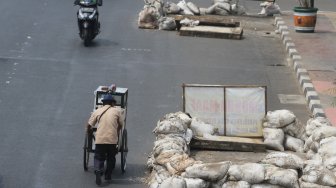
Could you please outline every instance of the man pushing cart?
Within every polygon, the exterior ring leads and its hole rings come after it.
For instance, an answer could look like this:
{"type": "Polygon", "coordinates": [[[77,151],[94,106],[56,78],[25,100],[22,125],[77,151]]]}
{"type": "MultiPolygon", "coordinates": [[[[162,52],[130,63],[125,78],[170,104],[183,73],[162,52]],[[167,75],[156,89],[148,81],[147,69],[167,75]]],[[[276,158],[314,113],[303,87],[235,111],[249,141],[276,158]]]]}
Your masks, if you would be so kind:
{"type": "Polygon", "coordinates": [[[127,145],[127,133],[126,126],[127,102],[128,88],[118,88],[114,85],[108,86],[99,86],[95,92],[95,98],[94,109],[88,121],[86,128],[86,132],[84,148],[84,170],[87,171],[90,157],[90,153],[94,153],[94,170],[96,178],[96,184],[101,185],[102,183],[101,176],[105,175],[105,180],[110,181],[111,179],[112,171],[115,167],[116,160],[115,157],[119,151],[121,154],[121,166],[122,172],[125,172],[126,166],[126,158],[128,150],[127,145]],[[106,169],[105,166],[105,160],[106,162],[106,169]]]}

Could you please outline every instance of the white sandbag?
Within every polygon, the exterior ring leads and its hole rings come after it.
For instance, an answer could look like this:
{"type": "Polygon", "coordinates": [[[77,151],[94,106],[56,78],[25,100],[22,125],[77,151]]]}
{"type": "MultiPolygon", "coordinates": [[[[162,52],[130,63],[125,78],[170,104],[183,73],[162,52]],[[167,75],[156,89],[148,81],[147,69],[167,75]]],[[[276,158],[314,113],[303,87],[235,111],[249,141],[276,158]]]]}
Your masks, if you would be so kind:
{"type": "Polygon", "coordinates": [[[305,140],[304,149],[305,152],[309,151],[311,146],[312,145],[314,141],[313,140],[313,136],[311,136],[305,140]]]}
{"type": "Polygon", "coordinates": [[[326,168],[332,171],[335,171],[336,169],[336,156],[332,156],[332,157],[327,158],[323,160],[323,163],[326,168]]]}
{"type": "Polygon", "coordinates": [[[184,125],[181,119],[177,118],[169,118],[171,119],[167,119],[159,120],[156,127],[153,131],[153,133],[157,135],[160,134],[184,134],[187,128],[188,127],[184,127],[184,125]]]}
{"type": "Polygon", "coordinates": [[[304,151],[303,149],[304,143],[301,139],[295,138],[291,136],[287,135],[286,134],[285,139],[284,145],[286,150],[295,151],[295,152],[299,152],[303,153],[304,151]]]}
{"type": "Polygon", "coordinates": [[[200,15],[200,11],[198,7],[193,3],[191,2],[187,2],[187,7],[188,5],[189,11],[190,9],[192,13],[193,11],[193,14],[198,15],[200,15]]]}
{"type": "Polygon", "coordinates": [[[161,183],[160,188],[187,188],[185,180],[183,178],[176,176],[177,177],[172,177],[168,178],[161,183]]]}
{"type": "Polygon", "coordinates": [[[336,127],[328,126],[324,126],[316,129],[315,130],[312,135],[313,141],[317,141],[318,142],[325,138],[332,137],[332,136],[336,136],[336,127]]]}
{"type": "Polygon", "coordinates": [[[139,13],[138,22],[138,26],[139,28],[148,29],[154,29],[158,27],[158,20],[160,16],[160,15],[157,9],[153,7],[146,7],[139,13]]]}
{"type": "Polygon", "coordinates": [[[178,6],[177,5],[177,4],[170,2],[168,2],[164,5],[163,10],[166,14],[177,14],[181,12],[183,10],[178,6]]]}
{"type": "Polygon", "coordinates": [[[224,9],[217,7],[216,7],[213,14],[218,15],[224,16],[229,15],[229,12],[224,9]]]}
{"type": "Polygon", "coordinates": [[[226,10],[228,12],[232,11],[231,10],[231,5],[228,3],[224,3],[218,2],[220,3],[216,3],[216,4],[218,8],[226,10]]]}
{"type": "Polygon", "coordinates": [[[185,140],[187,144],[189,144],[193,136],[193,134],[192,130],[188,128],[185,135],[185,140]]]}
{"type": "Polygon", "coordinates": [[[251,188],[286,188],[282,186],[269,184],[264,183],[262,184],[257,184],[251,185],[251,188]]]}
{"type": "Polygon", "coordinates": [[[313,183],[326,186],[336,186],[336,177],[332,172],[321,165],[316,165],[312,163],[305,165],[304,169],[303,170],[302,180],[306,182],[313,183]]]}
{"type": "Polygon", "coordinates": [[[175,155],[179,155],[179,154],[181,155],[186,153],[180,150],[164,150],[166,151],[162,151],[159,155],[155,157],[155,164],[158,164],[163,165],[169,162],[171,157],[175,155]]]}
{"type": "Polygon", "coordinates": [[[284,151],[283,142],[284,144],[284,133],[282,129],[266,128],[264,128],[263,131],[264,141],[264,145],[265,143],[267,148],[279,151],[284,151]]]}
{"type": "MultiPolygon", "coordinates": [[[[197,20],[193,20],[186,18],[185,18],[181,20],[180,23],[182,26],[193,27],[199,25],[199,21],[197,20]]],[[[192,127],[195,125],[192,125],[192,124],[194,120],[194,117],[190,126],[190,128],[194,131],[192,127]]],[[[199,127],[200,130],[203,131],[201,130],[206,130],[206,127],[199,127]]],[[[200,132],[199,134],[201,134],[200,132]]]]}
{"type": "Polygon", "coordinates": [[[263,125],[264,127],[273,128],[281,128],[290,124],[294,122],[296,118],[292,111],[286,110],[276,110],[274,111],[268,111],[264,119],[264,123],[265,122],[263,125]]]}
{"type": "Polygon", "coordinates": [[[231,14],[240,15],[245,15],[246,13],[246,11],[244,7],[240,5],[234,4],[232,4],[231,7],[231,14]]]}
{"type": "Polygon", "coordinates": [[[225,183],[224,183],[222,187],[223,188],[250,188],[250,184],[248,182],[242,181],[234,182],[236,181],[229,181],[225,183]]]}
{"type": "Polygon", "coordinates": [[[303,125],[297,118],[294,122],[282,128],[285,134],[287,134],[293,137],[298,138],[302,140],[306,140],[308,138],[305,131],[305,125],[303,125]]]}
{"type": "Polygon", "coordinates": [[[208,15],[213,14],[214,14],[215,10],[217,6],[217,4],[213,4],[215,5],[212,5],[206,9],[205,14],[210,14],[208,15]]]}
{"type": "Polygon", "coordinates": [[[185,1],[183,0],[181,0],[178,4],[177,2],[177,6],[179,6],[182,10],[184,15],[195,15],[193,13],[188,7],[185,1]]]}
{"type": "Polygon", "coordinates": [[[269,172],[266,178],[267,182],[271,184],[278,185],[288,188],[299,188],[298,179],[298,172],[295,170],[291,169],[287,169],[277,168],[279,169],[269,172]]]}
{"type": "Polygon", "coordinates": [[[210,124],[208,124],[204,122],[197,118],[193,117],[192,120],[190,127],[190,129],[192,129],[194,135],[197,136],[202,137],[204,133],[205,134],[209,134],[211,135],[218,134],[218,128],[210,124]]]}
{"type": "Polygon", "coordinates": [[[316,184],[303,181],[301,177],[299,180],[300,188],[332,188],[329,186],[325,186],[316,184]]]}
{"type": "Polygon", "coordinates": [[[187,146],[177,141],[174,141],[166,139],[162,139],[162,140],[155,141],[154,144],[153,153],[154,157],[159,156],[161,152],[171,150],[175,150],[184,152],[185,151],[187,146]]]}
{"type": "Polygon", "coordinates": [[[326,138],[320,141],[320,148],[318,149],[318,153],[320,154],[322,158],[327,159],[325,158],[330,158],[336,156],[336,137],[333,136],[333,137],[326,138]]]}
{"type": "Polygon", "coordinates": [[[229,3],[230,5],[231,1],[232,0],[213,0],[213,4],[220,3],[229,3]]]}
{"type": "Polygon", "coordinates": [[[259,13],[257,14],[261,15],[272,16],[275,14],[279,14],[281,13],[280,8],[277,4],[272,2],[266,2],[268,1],[261,3],[260,6],[262,7],[262,11],[259,13]]]}
{"type": "Polygon", "coordinates": [[[175,19],[171,17],[161,17],[159,20],[159,30],[175,30],[176,28],[176,26],[175,19]]]}
{"type": "Polygon", "coordinates": [[[188,167],[194,164],[195,162],[196,161],[192,158],[191,158],[186,154],[175,154],[177,155],[173,155],[169,160],[170,161],[164,164],[168,170],[171,174],[180,174],[188,167]],[[174,169],[168,169],[168,164],[169,166],[170,167],[174,169]],[[169,171],[170,170],[172,171],[169,171]]]}
{"type": "Polygon", "coordinates": [[[306,153],[306,157],[307,159],[311,159],[318,153],[313,151],[314,150],[308,150],[308,152],[306,153]]]}
{"type": "Polygon", "coordinates": [[[270,164],[275,165],[282,168],[297,169],[302,169],[304,164],[304,161],[299,157],[293,154],[280,152],[273,152],[269,154],[261,161],[261,162],[265,164],[270,164]]]}
{"type": "Polygon", "coordinates": [[[204,8],[200,7],[199,9],[200,11],[200,15],[206,15],[207,9],[208,8],[204,8]]]}
{"type": "Polygon", "coordinates": [[[190,126],[192,119],[190,116],[183,112],[179,111],[180,112],[176,112],[175,115],[177,115],[177,117],[181,119],[185,127],[186,128],[190,126]]]}
{"type": "Polygon", "coordinates": [[[232,176],[235,180],[240,181],[245,181],[252,184],[258,183],[262,183],[260,182],[264,181],[265,175],[265,170],[263,165],[262,164],[254,163],[246,163],[242,165],[232,165],[229,169],[228,174],[229,172],[230,177],[232,176]]]}
{"type": "Polygon", "coordinates": [[[231,164],[231,162],[227,161],[226,162],[212,163],[199,164],[195,164],[187,168],[186,168],[184,176],[188,178],[198,178],[203,179],[207,181],[211,181],[214,182],[223,179],[227,173],[229,168],[231,164]]]}
{"type": "Polygon", "coordinates": [[[323,126],[331,126],[330,122],[325,118],[323,117],[315,117],[317,118],[312,118],[307,121],[306,129],[306,133],[308,136],[312,135],[315,130],[315,129],[319,128],[323,126]]]}
{"type": "Polygon", "coordinates": [[[184,178],[186,182],[187,188],[208,188],[210,184],[211,183],[207,182],[204,180],[196,178],[184,178]]]}
{"type": "Polygon", "coordinates": [[[165,180],[170,177],[171,177],[170,173],[166,170],[167,169],[159,165],[155,165],[153,169],[153,172],[155,176],[155,180],[160,184],[165,180]]]}

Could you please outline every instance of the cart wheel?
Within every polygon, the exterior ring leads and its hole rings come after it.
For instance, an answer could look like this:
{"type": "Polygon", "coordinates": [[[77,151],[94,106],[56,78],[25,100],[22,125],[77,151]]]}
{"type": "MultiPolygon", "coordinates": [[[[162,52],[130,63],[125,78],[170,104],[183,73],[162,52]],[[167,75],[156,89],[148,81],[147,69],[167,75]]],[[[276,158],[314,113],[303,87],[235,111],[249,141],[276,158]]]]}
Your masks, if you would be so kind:
{"type": "Polygon", "coordinates": [[[89,162],[90,154],[88,146],[88,135],[86,132],[85,137],[85,138],[83,150],[84,153],[83,158],[83,163],[84,171],[87,171],[88,170],[88,166],[89,162]]]}
{"type": "Polygon", "coordinates": [[[127,140],[127,131],[128,130],[124,129],[122,137],[121,150],[120,148],[121,156],[121,168],[123,174],[126,170],[126,160],[128,151],[127,140]]]}

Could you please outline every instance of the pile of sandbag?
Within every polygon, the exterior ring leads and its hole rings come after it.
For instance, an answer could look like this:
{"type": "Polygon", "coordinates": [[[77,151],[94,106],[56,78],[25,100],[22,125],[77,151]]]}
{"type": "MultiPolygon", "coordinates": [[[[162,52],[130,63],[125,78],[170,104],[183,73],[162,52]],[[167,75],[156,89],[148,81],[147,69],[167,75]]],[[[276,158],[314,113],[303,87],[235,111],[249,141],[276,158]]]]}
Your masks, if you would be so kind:
{"type": "Polygon", "coordinates": [[[246,14],[245,9],[244,7],[232,2],[231,0],[213,0],[213,1],[212,5],[207,8],[199,7],[192,2],[186,2],[185,0],[181,0],[176,4],[171,2],[167,3],[164,7],[164,13],[169,14],[193,15],[242,15],[246,14]]]}
{"type": "Polygon", "coordinates": [[[303,170],[303,175],[301,179],[301,182],[308,185],[312,187],[336,186],[336,131],[336,127],[332,127],[330,123],[326,118],[322,117],[313,118],[308,120],[306,128],[306,134],[309,136],[305,143],[304,147],[304,151],[307,152],[307,156],[308,160],[303,170]]]}
{"type": "Polygon", "coordinates": [[[223,187],[222,186],[226,180],[228,170],[231,164],[232,163],[227,161],[216,163],[204,163],[200,161],[195,161],[193,158],[189,157],[189,147],[188,145],[193,135],[193,131],[199,135],[207,134],[211,135],[216,133],[216,129],[210,125],[206,124],[198,119],[189,117],[188,115],[182,112],[168,114],[158,121],[157,125],[153,132],[156,136],[156,139],[152,153],[147,163],[147,165],[151,172],[148,183],[150,188],[167,188],[178,187],[199,188],[213,186],[223,187]],[[203,125],[206,127],[201,127],[203,125]],[[189,127],[193,129],[192,131],[189,127]]]}
{"type": "Polygon", "coordinates": [[[307,138],[305,127],[296,117],[291,111],[287,110],[278,110],[274,111],[268,111],[263,121],[263,125],[264,129],[263,128],[264,143],[266,144],[267,148],[279,151],[289,150],[297,152],[303,152],[304,143],[307,138]]]}
{"type": "Polygon", "coordinates": [[[223,187],[243,187],[266,188],[278,187],[295,188],[299,188],[299,171],[301,171],[303,167],[304,161],[299,157],[293,154],[289,154],[281,152],[272,152],[265,157],[260,163],[247,163],[240,165],[231,165],[231,166],[228,172],[228,182],[224,183],[223,187]]]}
{"type": "MultiPolygon", "coordinates": [[[[184,0],[179,1],[178,3],[168,2],[165,3],[161,0],[144,0],[145,4],[142,11],[141,9],[138,19],[138,24],[139,28],[146,29],[155,29],[159,28],[161,30],[176,30],[176,24],[174,19],[165,15],[171,14],[190,15],[203,15],[207,14],[218,15],[241,15],[245,14],[245,7],[241,6],[236,3],[232,3],[231,0],[214,0],[212,5],[207,8],[203,8],[199,7],[192,2],[187,2],[184,0]]],[[[196,20],[192,20],[195,21],[191,24],[185,24],[188,26],[194,26],[196,20]]]]}

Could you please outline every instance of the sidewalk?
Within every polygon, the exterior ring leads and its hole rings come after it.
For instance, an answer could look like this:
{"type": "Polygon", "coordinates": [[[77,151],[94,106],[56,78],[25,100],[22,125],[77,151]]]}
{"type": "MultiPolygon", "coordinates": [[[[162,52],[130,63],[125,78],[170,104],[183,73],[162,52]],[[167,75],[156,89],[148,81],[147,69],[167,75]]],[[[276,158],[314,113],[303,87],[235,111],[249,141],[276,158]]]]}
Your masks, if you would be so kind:
{"type": "Polygon", "coordinates": [[[295,71],[302,90],[304,93],[313,116],[326,116],[335,127],[336,125],[336,12],[327,12],[319,11],[318,13],[315,33],[297,33],[294,28],[292,12],[285,12],[280,16],[275,17],[275,23],[291,62],[291,65],[295,71]]]}

